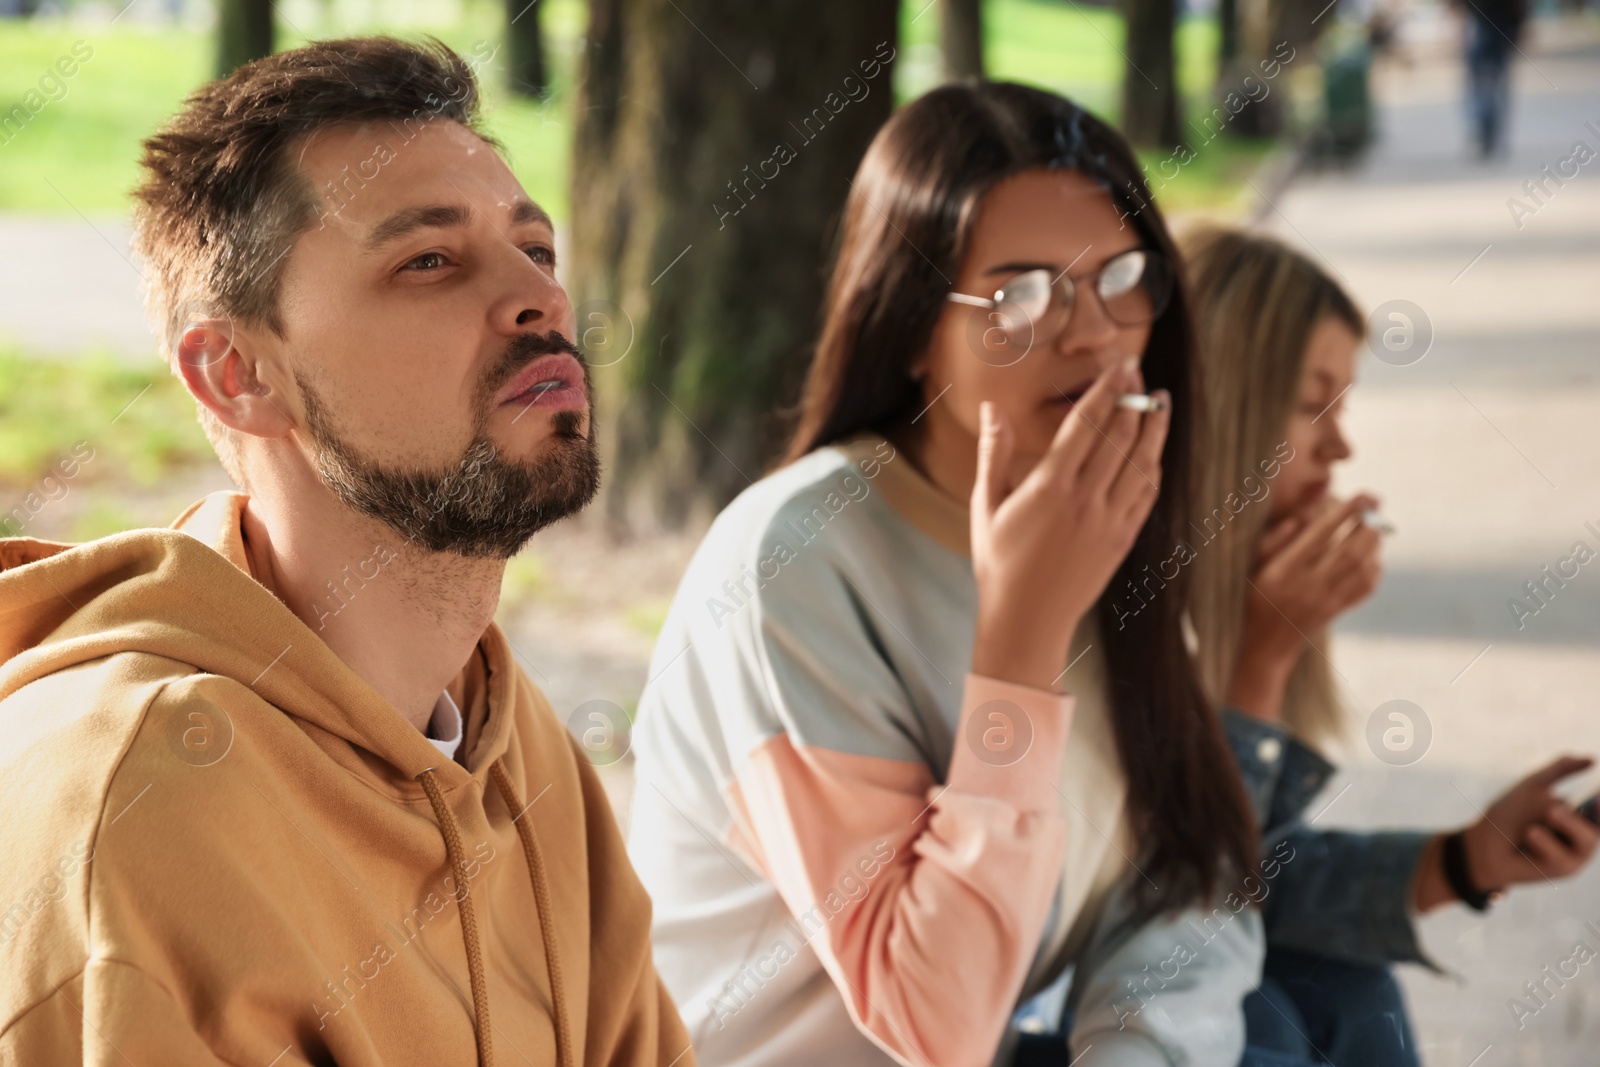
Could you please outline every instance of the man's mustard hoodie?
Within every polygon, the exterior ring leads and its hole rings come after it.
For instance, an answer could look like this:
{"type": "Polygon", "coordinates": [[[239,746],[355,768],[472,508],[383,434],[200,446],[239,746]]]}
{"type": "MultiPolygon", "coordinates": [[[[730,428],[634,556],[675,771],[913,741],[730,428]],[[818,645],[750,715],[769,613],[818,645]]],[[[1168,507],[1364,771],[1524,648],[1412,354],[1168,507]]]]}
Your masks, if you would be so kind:
{"type": "Polygon", "coordinates": [[[246,497],[227,491],[200,500],[169,529],[136,530],[75,546],[23,538],[0,540],[0,1037],[0,1065],[248,1065],[691,1064],[686,1033],[651,963],[649,910],[596,775],[492,624],[449,691],[465,716],[462,764],[447,759],[250,574],[240,522],[246,497]]]}

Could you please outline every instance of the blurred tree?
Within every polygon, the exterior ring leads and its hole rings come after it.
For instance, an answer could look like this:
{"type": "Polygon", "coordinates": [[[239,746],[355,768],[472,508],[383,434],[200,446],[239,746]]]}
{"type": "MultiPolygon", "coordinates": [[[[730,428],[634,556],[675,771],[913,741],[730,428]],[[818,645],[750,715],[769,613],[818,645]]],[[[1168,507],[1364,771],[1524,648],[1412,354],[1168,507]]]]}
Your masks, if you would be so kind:
{"type": "MultiPolygon", "coordinates": [[[[1313,41],[1317,32],[1314,22],[1318,5],[1294,5],[1281,0],[1237,0],[1234,32],[1235,52],[1226,65],[1220,65],[1216,98],[1222,102],[1230,92],[1251,98],[1246,78],[1262,83],[1265,70],[1279,71],[1286,56],[1297,56],[1299,48],[1313,41]]],[[[1276,85],[1273,90],[1240,110],[1228,126],[1232,134],[1252,137],[1276,137],[1284,131],[1286,116],[1286,89],[1276,85]]]]}
{"type": "Polygon", "coordinates": [[[272,54],[274,46],[274,30],[272,0],[218,0],[218,46],[216,72],[218,77],[224,77],[245,62],[272,54]]]}
{"type": "Polygon", "coordinates": [[[1122,132],[1135,146],[1171,149],[1182,140],[1180,106],[1177,88],[1174,48],[1175,0],[1121,0],[1126,26],[1125,55],[1127,63],[1122,82],[1122,132]]]}
{"type": "Polygon", "coordinates": [[[1220,81],[1230,69],[1238,53],[1238,0],[1218,0],[1216,11],[1218,27],[1218,48],[1216,69],[1220,81]]]}
{"type": "Polygon", "coordinates": [[[550,90],[540,20],[541,0],[506,0],[509,83],[512,92],[518,95],[542,100],[550,90]]]}
{"type": "Polygon", "coordinates": [[[861,0],[820,11],[802,0],[591,0],[572,172],[572,256],[566,284],[577,312],[577,342],[596,369],[600,431],[610,463],[605,512],[615,533],[643,524],[677,526],[719,507],[761,474],[780,449],[787,428],[779,408],[794,399],[813,346],[835,223],[863,151],[892,108],[892,79],[899,5],[895,0],[861,0]]]}
{"type": "Polygon", "coordinates": [[[982,0],[940,0],[941,39],[944,73],[947,80],[984,77],[983,49],[982,0]]]}

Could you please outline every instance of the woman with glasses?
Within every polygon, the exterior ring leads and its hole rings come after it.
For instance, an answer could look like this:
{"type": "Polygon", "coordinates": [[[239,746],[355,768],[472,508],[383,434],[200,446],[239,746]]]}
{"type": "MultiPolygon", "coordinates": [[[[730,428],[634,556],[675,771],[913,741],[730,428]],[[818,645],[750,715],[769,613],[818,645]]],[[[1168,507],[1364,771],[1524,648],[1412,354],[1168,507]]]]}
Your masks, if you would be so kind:
{"type": "MultiPolygon", "coordinates": [[[[1339,284],[1309,258],[1268,237],[1214,228],[1187,235],[1183,242],[1204,369],[1208,439],[1191,526],[1195,593],[1190,603],[1202,683],[1219,709],[1263,827],[1265,854],[1289,857],[1264,904],[1268,944],[1264,981],[1245,1004],[1251,1045],[1314,1061],[1380,1067],[1415,1067],[1419,1057],[1391,963],[1429,963],[1417,939],[1415,916],[1456,902],[1483,911],[1508,886],[1571,875],[1593,856],[1600,832],[1554,794],[1552,785],[1590,765],[1589,759],[1560,758],[1516,783],[1472,825],[1451,833],[1416,830],[1354,833],[1310,826],[1302,814],[1335,770],[1317,749],[1339,738],[1346,724],[1329,658],[1327,629],[1334,619],[1371,595],[1379,582],[1380,519],[1368,494],[1337,501],[1330,492],[1333,473],[1352,453],[1341,424],[1367,323],[1339,284]]],[[[1410,725],[1402,715],[1392,720],[1390,742],[1399,749],[1410,725]]]]}
{"type": "Polygon", "coordinates": [[[1170,239],[1127,146],[1105,125],[1062,97],[1016,84],[945,86],[900,109],[874,139],[854,179],[815,353],[787,460],[720,514],[687,570],[659,638],[638,715],[631,856],[653,898],[656,964],[688,1023],[701,1064],[982,1065],[1012,1057],[1006,1026],[1018,1002],[1072,969],[1069,1036],[1016,1052],[1016,1062],[1235,1065],[1244,1046],[1241,1000],[1255,983],[1263,949],[1259,902],[1277,867],[1257,858],[1248,802],[1183,640],[1185,575],[1164,576],[1187,519],[1195,430],[1190,325],[1170,239]]]}

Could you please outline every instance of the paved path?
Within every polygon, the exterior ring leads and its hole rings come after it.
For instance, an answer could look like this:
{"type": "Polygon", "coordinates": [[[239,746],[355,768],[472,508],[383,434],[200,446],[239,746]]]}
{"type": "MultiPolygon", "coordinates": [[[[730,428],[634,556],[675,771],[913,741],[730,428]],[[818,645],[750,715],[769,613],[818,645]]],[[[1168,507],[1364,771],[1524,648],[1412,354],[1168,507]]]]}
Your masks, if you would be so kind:
{"type": "Polygon", "coordinates": [[[130,227],[124,219],[71,215],[59,216],[0,215],[0,246],[8,253],[0,258],[0,343],[18,343],[30,356],[76,356],[91,348],[103,348],[131,360],[157,362],[156,344],[143,315],[141,276],[128,251],[130,227]]]}
{"type": "MultiPolygon", "coordinates": [[[[1600,38],[1593,25],[1541,24],[1517,69],[1511,158],[1484,165],[1469,158],[1460,97],[1461,71],[1442,38],[1419,43],[1413,68],[1379,72],[1382,141],[1358,173],[1302,177],[1267,208],[1267,225],[1331,262],[1368,308],[1406,299],[1422,309],[1435,337],[1425,357],[1406,367],[1368,360],[1349,399],[1349,426],[1358,452],[1339,488],[1377,490],[1398,530],[1388,543],[1381,592],[1341,626],[1334,660],[1363,719],[1355,723],[1345,771],[1313,809],[1331,804],[1318,825],[1443,826],[1465,822],[1508,781],[1560,751],[1600,752],[1600,561],[1584,568],[1520,629],[1507,602],[1581,540],[1600,552],[1600,479],[1600,160],[1582,168],[1517,227],[1506,202],[1545,166],[1568,158],[1579,140],[1600,154],[1600,38]],[[1434,735],[1424,758],[1404,768],[1380,763],[1361,734],[1366,714],[1392,698],[1422,707],[1434,735]]],[[[1457,907],[1423,921],[1424,940],[1437,961],[1463,981],[1404,968],[1427,1067],[1591,1067],[1600,1061],[1600,959],[1540,1002],[1528,999],[1522,985],[1569,958],[1579,938],[1600,954],[1599,865],[1571,883],[1522,890],[1482,920],[1457,907]],[[1517,996],[1538,1013],[1517,1020],[1507,1002],[1517,996]]],[[[1443,23],[1424,14],[1416,25],[1425,32],[1443,23]]]]}

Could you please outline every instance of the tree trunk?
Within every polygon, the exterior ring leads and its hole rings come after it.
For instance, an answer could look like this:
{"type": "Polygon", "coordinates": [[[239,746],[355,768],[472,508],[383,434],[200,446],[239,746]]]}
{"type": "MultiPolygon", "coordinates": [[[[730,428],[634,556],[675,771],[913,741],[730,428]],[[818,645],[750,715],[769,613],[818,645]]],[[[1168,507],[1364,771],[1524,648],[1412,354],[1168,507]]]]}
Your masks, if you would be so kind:
{"type": "Polygon", "coordinates": [[[949,80],[980,79],[984,76],[983,49],[982,0],[940,0],[940,15],[941,45],[945,78],[949,80]]]}
{"type": "Polygon", "coordinates": [[[1298,53],[1285,50],[1286,5],[1283,0],[1236,0],[1236,52],[1230,65],[1221,69],[1216,96],[1219,105],[1227,112],[1227,96],[1236,93],[1235,103],[1254,95],[1248,91],[1253,84],[1272,82],[1266,95],[1240,108],[1229,124],[1230,133],[1246,137],[1275,137],[1283,133],[1285,121],[1286,78],[1281,82],[1264,77],[1266,71],[1282,72],[1276,59],[1298,53]],[[1254,83],[1247,83],[1245,78],[1254,78],[1254,83]]]}
{"type": "Polygon", "coordinates": [[[787,427],[778,410],[794,400],[813,346],[835,224],[863,150],[891,110],[898,4],[891,0],[866,0],[829,9],[826,19],[799,0],[592,0],[572,172],[572,266],[566,283],[578,315],[578,343],[596,369],[600,433],[609,465],[605,512],[617,533],[645,524],[675,526],[705,517],[761,475],[781,448],[787,427]]]}
{"type": "Polygon", "coordinates": [[[1125,52],[1127,60],[1122,89],[1122,132],[1135,146],[1169,149],[1175,147],[1182,137],[1174,51],[1174,0],[1123,0],[1126,28],[1125,52]]]}
{"type": "Polygon", "coordinates": [[[542,4],[539,0],[506,0],[509,85],[512,92],[518,95],[543,100],[548,93],[549,83],[540,20],[542,4]]]}
{"type": "Polygon", "coordinates": [[[217,77],[224,77],[246,62],[272,54],[274,46],[273,6],[270,0],[218,0],[218,28],[217,77]]]}
{"type": "Polygon", "coordinates": [[[1238,54],[1238,0],[1218,0],[1216,12],[1219,32],[1218,50],[1216,70],[1218,74],[1219,84],[1233,67],[1238,54]]]}

